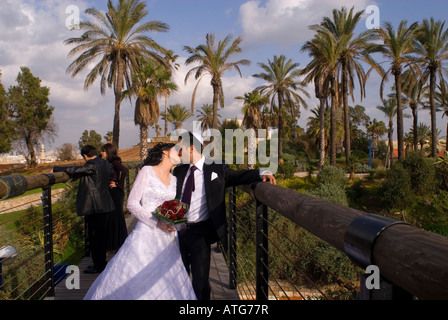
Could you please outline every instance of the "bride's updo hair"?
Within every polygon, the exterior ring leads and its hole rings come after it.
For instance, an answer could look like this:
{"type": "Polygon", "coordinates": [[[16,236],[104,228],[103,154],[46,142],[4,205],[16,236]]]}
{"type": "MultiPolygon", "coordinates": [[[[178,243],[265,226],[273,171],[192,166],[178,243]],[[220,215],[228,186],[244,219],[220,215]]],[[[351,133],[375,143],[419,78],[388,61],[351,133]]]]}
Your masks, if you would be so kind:
{"type": "Polygon", "coordinates": [[[169,150],[175,146],[175,144],[169,143],[159,143],[151,149],[149,150],[148,155],[148,156],[144,162],[144,166],[156,166],[162,162],[163,158],[163,152],[169,150]]]}

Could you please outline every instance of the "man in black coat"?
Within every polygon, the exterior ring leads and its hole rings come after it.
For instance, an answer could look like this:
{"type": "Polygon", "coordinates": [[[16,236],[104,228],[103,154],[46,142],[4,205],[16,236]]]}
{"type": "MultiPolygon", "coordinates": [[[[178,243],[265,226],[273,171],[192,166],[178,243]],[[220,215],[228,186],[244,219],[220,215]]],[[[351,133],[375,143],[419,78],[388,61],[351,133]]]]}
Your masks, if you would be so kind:
{"type": "Polygon", "coordinates": [[[89,242],[89,247],[93,263],[93,268],[83,271],[86,273],[100,273],[105,267],[107,263],[106,258],[107,249],[106,242],[106,230],[107,214],[115,210],[114,202],[109,192],[109,185],[114,175],[113,170],[109,162],[99,157],[97,149],[92,146],[88,145],[81,148],[81,154],[86,161],[83,166],[67,167],[57,167],[53,168],[53,172],[66,172],[72,180],[80,179],[76,202],[77,216],[84,216],[87,226],[89,242]]]}
{"type": "Polygon", "coordinates": [[[209,270],[210,272],[211,244],[221,241],[225,246],[227,242],[226,212],[225,201],[226,188],[231,186],[244,185],[269,180],[272,184],[276,183],[273,175],[269,173],[261,175],[259,170],[247,170],[237,171],[230,169],[227,164],[205,163],[205,158],[197,148],[203,145],[203,139],[198,135],[187,133],[187,139],[180,141],[182,147],[181,151],[183,159],[190,157],[190,163],[181,165],[174,169],[173,175],[177,177],[177,193],[176,198],[190,205],[187,215],[188,221],[186,230],[180,233],[179,239],[182,258],[187,270],[192,276],[193,287],[199,300],[210,300],[209,270]]]}

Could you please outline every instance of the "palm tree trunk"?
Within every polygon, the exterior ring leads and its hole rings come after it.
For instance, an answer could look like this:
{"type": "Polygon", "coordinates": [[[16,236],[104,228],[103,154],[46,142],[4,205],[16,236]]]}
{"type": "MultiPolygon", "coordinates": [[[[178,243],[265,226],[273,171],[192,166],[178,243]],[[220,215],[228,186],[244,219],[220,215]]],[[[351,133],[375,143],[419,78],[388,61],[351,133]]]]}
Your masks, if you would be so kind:
{"type": "Polygon", "coordinates": [[[438,142],[437,139],[438,135],[437,131],[436,114],[435,93],[435,89],[436,77],[435,70],[431,70],[430,75],[430,96],[431,118],[431,134],[432,138],[431,155],[434,159],[437,155],[437,146],[438,142]]]}
{"type": "Polygon", "coordinates": [[[322,169],[324,165],[325,161],[325,100],[327,99],[321,98],[320,101],[320,139],[319,137],[320,145],[320,152],[319,165],[319,169],[322,169]]]}
{"type": "Polygon", "coordinates": [[[348,101],[347,78],[347,72],[345,68],[345,63],[343,66],[342,80],[343,92],[344,115],[344,119],[345,137],[344,143],[346,162],[347,167],[349,166],[350,162],[349,157],[350,159],[351,152],[350,129],[350,123],[349,110],[348,101]]]}
{"type": "Polygon", "coordinates": [[[446,134],[446,147],[445,152],[448,152],[448,123],[447,121],[446,134]]]}
{"type": "Polygon", "coordinates": [[[281,92],[278,92],[278,103],[279,101],[278,115],[279,143],[278,145],[279,149],[279,156],[280,158],[283,154],[283,97],[281,92]]]}
{"type": "Polygon", "coordinates": [[[117,150],[119,148],[120,126],[120,109],[122,98],[123,81],[124,73],[124,66],[123,62],[119,57],[118,65],[118,69],[117,80],[115,90],[115,112],[114,116],[113,137],[113,141],[112,143],[116,146],[117,150]]]}
{"type": "Polygon", "coordinates": [[[335,167],[336,163],[336,115],[337,103],[337,99],[336,92],[337,94],[336,84],[336,80],[333,76],[333,78],[331,81],[331,105],[330,128],[330,165],[335,167]]]}
{"type": "Polygon", "coordinates": [[[394,158],[393,152],[394,154],[393,139],[393,123],[392,119],[390,119],[389,124],[389,128],[388,137],[389,141],[390,159],[390,166],[392,166],[394,158]]]}
{"type": "Polygon", "coordinates": [[[213,94],[213,117],[212,128],[214,129],[218,129],[218,112],[219,94],[220,88],[218,82],[214,80],[212,80],[213,94]]]}
{"type": "Polygon", "coordinates": [[[141,161],[145,160],[147,156],[147,150],[148,132],[148,126],[142,126],[141,124],[140,129],[140,157],[141,161]]]}
{"type": "Polygon", "coordinates": [[[417,152],[418,150],[418,129],[417,131],[418,125],[418,117],[417,106],[418,105],[414,104],[410,107],[412,108],[413,122],[413,137],[414,151],[417,152]]]}
{"type": "Polygon", "coordinates": [[[168,110],[168,101],[167,103],[168,98],[166,96],[165,101],[165,137],[169,136],[168,135],[168,116],[167,118],[168,110]]]}
{"type": "Polygon", "coordinates": [[[404,159],[404,133],[403,118],[403,114],[401,96],[402,91],[401,90],[401,72],[397,72],[395,75],[396,96],[397,102],[397,128],[398,150],[398,160],[401,161],[404,159]]]}

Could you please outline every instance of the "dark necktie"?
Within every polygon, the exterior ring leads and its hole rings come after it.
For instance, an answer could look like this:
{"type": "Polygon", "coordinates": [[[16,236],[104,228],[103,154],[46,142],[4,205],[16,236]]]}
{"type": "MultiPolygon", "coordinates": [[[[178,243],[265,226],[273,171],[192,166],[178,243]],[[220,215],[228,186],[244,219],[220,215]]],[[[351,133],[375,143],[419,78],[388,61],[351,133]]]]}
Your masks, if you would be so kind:
{"type": "Polygon", "coordinates": [[[197,167],[193,165],[190,169],[190,174],[186,182],[185,188],[182,197],[181,202],[182,202],[189,205],[191,204],[191,199],[192,193],[195,189],[195,185],[194,172],[199,169],[197,167]]]}

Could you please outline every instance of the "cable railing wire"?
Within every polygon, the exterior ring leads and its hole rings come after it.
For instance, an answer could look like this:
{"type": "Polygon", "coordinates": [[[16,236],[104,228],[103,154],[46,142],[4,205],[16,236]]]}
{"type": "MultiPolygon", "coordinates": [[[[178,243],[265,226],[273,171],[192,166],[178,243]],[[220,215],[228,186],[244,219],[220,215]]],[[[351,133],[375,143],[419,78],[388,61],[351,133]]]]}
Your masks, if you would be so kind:
{"type": "MultiPolygon", "coordinates": [[[[349,283],[321,264],[310,252],[306,250],[277,227],[270,218],[265,218],[261,216],[260,219],[268,224],[269,228],[276,232],[277,238],[273,239],[270,235],[265,233],[263,230],[259,231],[263,237],[265,237],[272,248],[267,249],[261,246],[261,251],[269,257],[269,263],[266,261],[259,262],[261,267],[269,271],[269,278],[263,274],[258,275],[262,281],[266,283],[266,287],[262,289],[263,295],[272,299],[312,299],[329,299],[321,284],[298,265],[298,261],[292,257],[290,253],[286,251],[290,248],[295,247],[316,266],[320,267],[322,273],[326,274],[325,278],[330,278],[334,281],[328,281],[348,291],[354,296],[356,290],[349,283]],[[282,269],[294,269],[296,276],[300,278],[300,283],[296,283],[290,279],[285,279],[285,274],[279,279],[277,273],[282,269]],[[315,293],[304,293],[302,287],[305,283],[310,287],[304,291],[309,291],[309,288],[314,288],[315,293]]],[[[253,298],[256,289],[255,280],[257,276],[255,273],[256,266],[254,250],[246,250],[256,243],[256,230],[254,214],[256,210],[255,201],[252,197],[248,198],[247,194],[243,194],[240,189],[235,191],[238,195],[236,203],[231,203],[230,190],[229,199],[229,204],[234,206],[235,214],[234,218],[237,232],[237,248],[229,247],[229,255],[234,253],[236,249],[238,260],[238,290],[242,298],[250,297],[253,298]],[[248,295],[248,290],[252,293],[248,295]]],[[[273,210],[269,209],[269,217],[273,217],[273,210]]],[[[285,223],[293,223],[289,221],[285,223]]],[[[286,219],[282,217],[280,219],[286,219]]]]}

